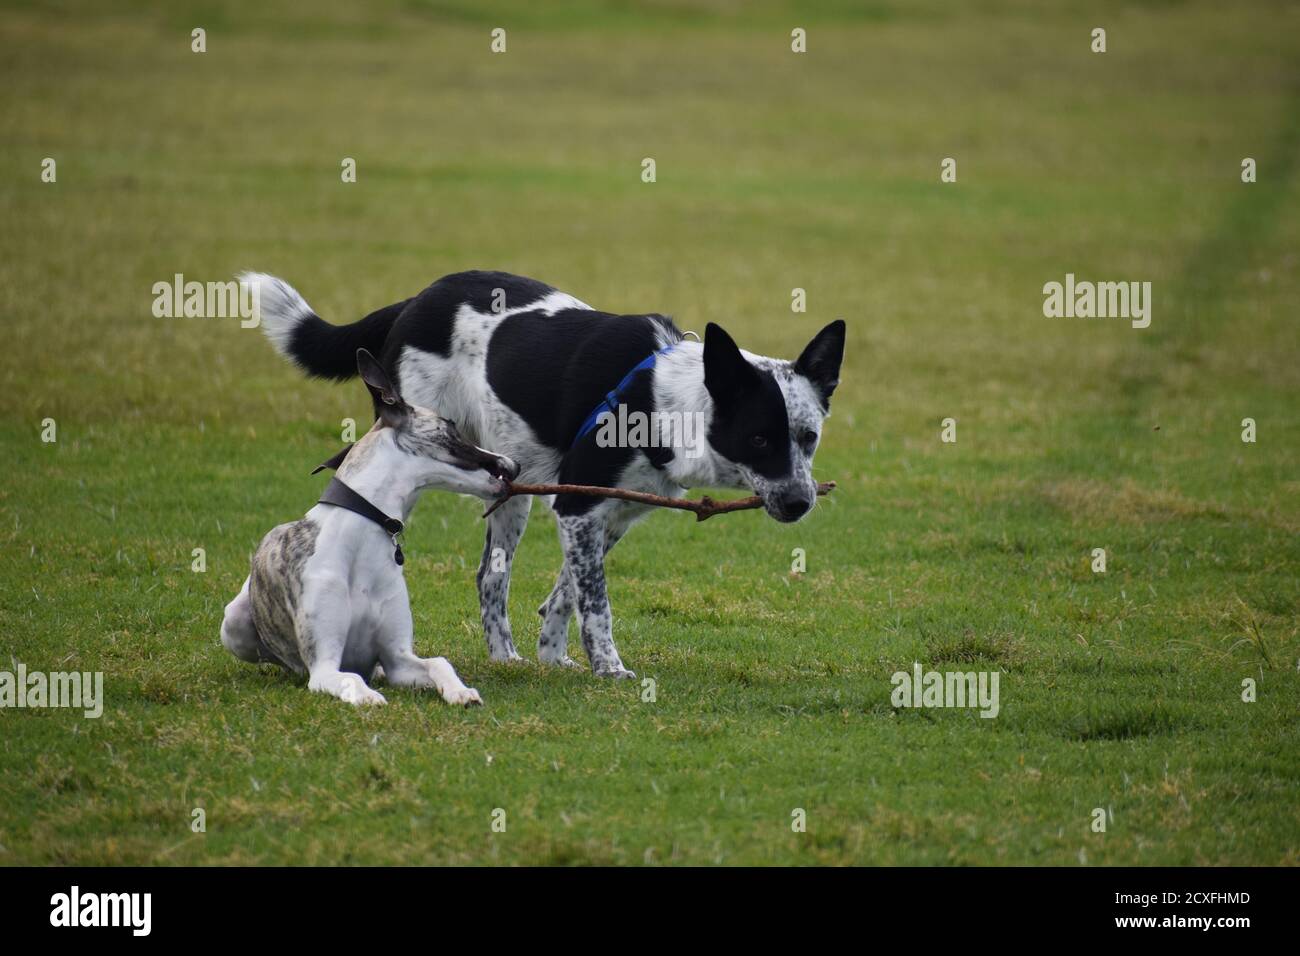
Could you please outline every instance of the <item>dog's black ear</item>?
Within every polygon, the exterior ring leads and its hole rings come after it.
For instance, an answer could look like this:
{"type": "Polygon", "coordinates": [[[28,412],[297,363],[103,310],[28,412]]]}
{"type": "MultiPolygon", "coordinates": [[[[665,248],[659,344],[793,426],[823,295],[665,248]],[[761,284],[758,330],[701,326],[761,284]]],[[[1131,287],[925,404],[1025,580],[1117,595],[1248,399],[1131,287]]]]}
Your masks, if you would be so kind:
{"type": "Polygon", "coordinates": [[[706,327],[704,342],[704,380],[706,388],[716,404],[724,407],[733,406],[740,397],[758,385],[760,380],[757,370],[746,360],[730,335],[717,324],[709,322],[706,327]]]}
{"type": "Polygon", "coordinates": [[[828,409],[831,396],[838,384],[844,349],[846,326],[844,320],[835,320],[820,331],[807,346],[794,365],[794,371],[808,378],[819,393],[824,407],[828,409]]]}
{"type": "Polygon", "coordinates": [[[314,475],[325,469],[330,469],[337,470],[343,461],[354,446],[355,443],[350,443],[336,454],[313,469],[312,474],[314,475]]]}
{"type": "Polygon", "coordinates": [[[368,350],[362,348],[357,351],[357,364],[359,373],[370,392],[374,403],[377,417],[385,426],[395,427],[403,421],[408,413],[409,409],[384,369],[368,350]]]}

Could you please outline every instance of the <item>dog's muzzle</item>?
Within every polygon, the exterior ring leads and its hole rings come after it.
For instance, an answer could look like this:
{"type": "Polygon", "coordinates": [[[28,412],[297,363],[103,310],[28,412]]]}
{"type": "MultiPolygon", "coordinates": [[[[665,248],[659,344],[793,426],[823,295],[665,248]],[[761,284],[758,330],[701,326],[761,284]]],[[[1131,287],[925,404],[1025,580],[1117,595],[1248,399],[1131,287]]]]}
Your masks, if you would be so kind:
{"type": "Polygon", "coordinates": [[[488,456],[489,461],[480,465],[485,470],[495,478],[507,484],[518,476],[520,468],[511,458],[503,456],[488,456]]]}
{"type": "Polygon", "coordinates": [[[496,482],[495,492],[497,496],[502,497],[509,495],[510,491],[511,481],[517,477],[520,470],[518,465],[511,459],[504,456],[484,455],[486,461],[480,462],[480,467],[488,472],[496,482]]]}
{"type": "Polygon", "coordinates": [[[815,503],[816,486],[805,487],[800,483],[782,483],[784,484],[755,490],[762,499],[764,509],[771,518],[783,523],[791,523],[799,521],[811,511],[815,503]]]}
{"type": "Polygon", "coordinates": [[[785,522],[791,522],[796,521],[803,517],[813,506],[813,499],[800,492],[782,494],[777,501],[778,519],[785,522]]]}

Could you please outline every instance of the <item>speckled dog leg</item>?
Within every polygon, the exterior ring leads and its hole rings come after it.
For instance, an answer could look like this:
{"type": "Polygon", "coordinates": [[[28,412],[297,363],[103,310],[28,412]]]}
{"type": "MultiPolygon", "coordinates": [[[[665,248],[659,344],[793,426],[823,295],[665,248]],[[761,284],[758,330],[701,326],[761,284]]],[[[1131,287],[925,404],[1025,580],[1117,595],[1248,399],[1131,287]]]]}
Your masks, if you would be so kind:
{"type": "Polygon", "coordinates": [[[604,571],[605,537],[604,523],[600,516],[588,515],[560,518],[561,537],[565,552],[566,562],[576,595],[576,604],[582,640],[594,674],[601,677],[634,678],[635,674],[624,667],[612,639],[612,616],[607,595],[604,571]]]}
{"type": "Polygon", "coordinates": [[[477,578],[480,598],[481,617],[490,658],[499,661],[521,660],[512,639],[508,615],[508,603],[510,572],[515,550],[526,527],[532,500],[531,496],[518,496],[508,500],[488,518],[484,550],[477,578]]]}
{"type": "MultiPolygon", "coordinates": [[[[537,611],[544,618],[539,638],[538,655],[542,663],[576,668],[581,666],[567,655],[568,624],[574,610],[575,600],[573,585],[566,562],[562,567],[552,592],[537,611]]],[[[615,527],[606,522],[604,534],[604,552],[606,556],[626,531],[626,527],[615,527]]]]}

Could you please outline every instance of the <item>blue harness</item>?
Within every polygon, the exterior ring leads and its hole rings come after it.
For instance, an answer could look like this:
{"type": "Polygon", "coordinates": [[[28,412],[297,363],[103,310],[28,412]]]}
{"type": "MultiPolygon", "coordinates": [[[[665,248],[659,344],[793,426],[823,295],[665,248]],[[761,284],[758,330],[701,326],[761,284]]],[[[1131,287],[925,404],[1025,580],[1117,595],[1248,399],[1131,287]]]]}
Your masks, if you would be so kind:
{"type": "Polygon", "coordinates": [[[574,438],[571,448],[577,445],[579,441],[596,428],[601,416],[607,412],[617,415],[617,408],[621,401],[623,392],[638,373],[654,367],[658,357],[672,351],[675,345],[671,345],[653,353],[632,368],[613,390],[607,393],[602,401],[586,418],[574,438]]]}

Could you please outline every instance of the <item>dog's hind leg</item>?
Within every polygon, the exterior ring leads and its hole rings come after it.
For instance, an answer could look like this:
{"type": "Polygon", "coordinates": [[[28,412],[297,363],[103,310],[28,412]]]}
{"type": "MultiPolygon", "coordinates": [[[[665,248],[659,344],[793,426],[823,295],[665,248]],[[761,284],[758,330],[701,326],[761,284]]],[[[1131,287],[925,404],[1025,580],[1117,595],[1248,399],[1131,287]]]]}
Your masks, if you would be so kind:
{"type": "Polygon", "coordinates": [[[521,660],[513,641],[508,616],[508,600],[511,567],[515,551],[527,524],[532,497],[520,495],[509,499],[488,517],[484,550],[477,578],[479,592],[482,624],[490,658],[497,661],[521,660]]]}
{"type": "Polygon", "coordinates": [[[221,628],[221,644],[232,654],[241,660],[252,663],[279,663],[269,653],[259,637],[254,624],[249,588],[249,579],[246,578],[239,594],[226,606],[221,628]]]}

